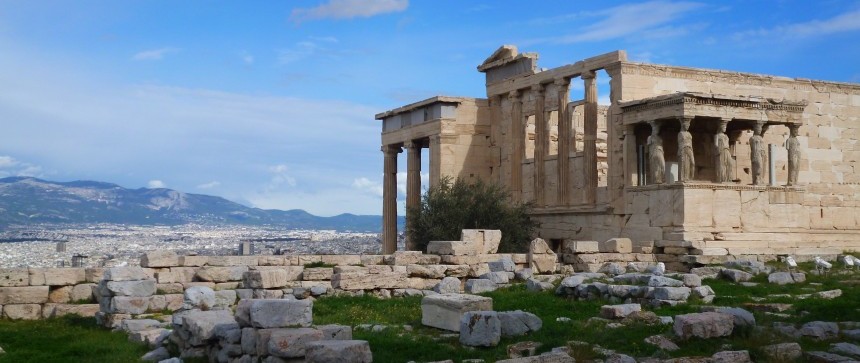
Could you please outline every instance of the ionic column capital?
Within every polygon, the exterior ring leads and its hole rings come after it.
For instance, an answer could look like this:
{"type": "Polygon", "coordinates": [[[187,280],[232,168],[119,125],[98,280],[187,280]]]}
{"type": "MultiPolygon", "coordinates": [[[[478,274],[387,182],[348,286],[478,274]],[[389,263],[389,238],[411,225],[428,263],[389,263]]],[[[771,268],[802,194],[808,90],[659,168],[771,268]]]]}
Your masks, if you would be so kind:
{"type": "Polygon", "coordinates": [[[568,87],[570,83],[570,78],[564,77],[560,78],[555,79],[554,83],[556,86],[563,87],[568,87]]]}

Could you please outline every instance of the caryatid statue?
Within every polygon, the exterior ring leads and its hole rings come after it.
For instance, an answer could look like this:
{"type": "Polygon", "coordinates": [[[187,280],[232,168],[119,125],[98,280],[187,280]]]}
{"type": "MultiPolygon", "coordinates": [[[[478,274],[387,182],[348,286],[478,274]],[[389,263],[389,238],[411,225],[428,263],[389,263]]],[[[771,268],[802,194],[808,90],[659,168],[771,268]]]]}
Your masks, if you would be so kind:
{"type": "Polygon", "coordinates": [[[766,150],[764,140],[762,136],[763,134],[762,122],[757,122],[754,126],[754,134],[750,137],[749,142],[751,153],[751,168],[753,185],[760,185],[765,184],[765,170],[766,150]]]}
{"type": "Polygon", "coordinates": [[[693,180],[695,171],[695,161],[693,147],[692,134],[688,131],[691,122],[691,118],[681,118],[681,129],[678,134],[678,150],[679,172],[679,181],[683,182],[693,180]]]}
{"type": "Polygon", "coordinates": [[[716,182],[720,183],[731,182],[731,173],[734,168],[734,161],[731,154],[729,137],[725,134],[728,121],[721,121],[719,128],[719,132],[715,135],[714,144],[717,158],[716,167],[716,182]]]}
{"type": "Polygon", "coordinates": [[[799,125],[789,125],[790,135],[785,144],[788,156],[788,176],[787,185],[791,186],[793,185],[797,185],[798,179],[801,156],[801,146],[799,141],[797,138],[799,125]]]}
{"type": "Polygon", "coordinates": [[[664,183],[665,175],[665,162],[662,138],[659,136],[660,126],[655,120],[650,122],[652,133],[648,138],[647,142],[649,158],[650,174],[651,183],[656,184],[660,184],[664,183]]]}

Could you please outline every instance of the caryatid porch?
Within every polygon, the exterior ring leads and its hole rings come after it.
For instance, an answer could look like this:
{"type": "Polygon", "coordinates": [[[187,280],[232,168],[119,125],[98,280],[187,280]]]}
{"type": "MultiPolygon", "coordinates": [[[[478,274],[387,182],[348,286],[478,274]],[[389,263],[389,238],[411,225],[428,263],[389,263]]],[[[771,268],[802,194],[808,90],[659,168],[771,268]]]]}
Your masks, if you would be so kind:
{"type": "Polygon", "coordinates": [[[783,101],[779,102],[751,97],[734,97],[688,92],[682,92],[668,95],[621,103],[626,136],[625,153],[629,171],[627,185],[638,186],[681,182],[730,183],[741,184],[748,179],[751,185],[776,185],[773,151],[774,144],[766,144],[764,138],[766,131],[776,127],[788,128],[787,138],[781,144],[787,148],[787,174],[783,183],[788,186],[797,185],[798,169],[801,151],[796,135],[803,122],[802,115],[806,102],[783,101]],[[739,140],[745,138],[750,152],[738,153],[739,140]]]}

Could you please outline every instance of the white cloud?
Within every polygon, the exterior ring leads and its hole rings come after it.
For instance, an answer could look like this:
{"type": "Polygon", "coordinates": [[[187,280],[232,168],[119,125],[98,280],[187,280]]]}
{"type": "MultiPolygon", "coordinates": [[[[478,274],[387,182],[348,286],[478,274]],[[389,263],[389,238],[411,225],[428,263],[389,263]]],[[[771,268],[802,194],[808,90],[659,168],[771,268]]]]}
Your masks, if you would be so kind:
{"type": "Polygon", "coordinates": [[[221,185],[222,184],[218,181],[211,181],[209,182],[197,185],[196,187],[199,189],[210,189],[215,188],[221,185]]]}
{"type": "Polygon", "coordinates": [[[273,175],[270,180],[266,188],[268,190],[274,190],[278,188],[282,185],[286,185],[290,187],[295,187],[297,184],[295,178],[287,174],[288,170],[287,165],[283,164],[277,164],[279,165],[269,166],[268,171],[273,175]]]}
{"type": "Polygon", "coordinates": [[[312,8],[297,8],[292,11],[289,20],[295,24],[299,24],[303,22],[328,18],[335,19],[347,19],[359,17],[371,17],[375,15],[405,11],[409,4],[408,0],[329,0],[328,2],[312,8]]]}
{"type": "Polygon", "coordinates": [[[383,187],[382,183],[371,180],[365,177],[361,177],[353,180],[352,187],[361,191],[372,195],[381,198],[383,195],[383,187]]]}
{"type": "Polygon", "coordinates": [[[170,47],[166,47],[157,49],[142,51],[136,54],[132,58],[137,61],[148,60],[161,60],[166,55],[170,53],[174,53],[179,51],[181,49],[170,47]]]}
{"type": "Polygon", "coordinates": [[[736,33],[734,35],[735,40],[745,40],[749,38],[781,38],[785,39],[792,38],[799,38],[821,36],[830,34],[854,31],[860,30],[860,9],[840,14],[829,19],[823,20],[815,20],[804,22],[785,25],[769,28],[763,28],[736,33]]]}
{"type": "Polygon", "coordinates": [[[166,188],[166,184],[163,181],[159,180],[150,180],[147,185],[148,185],[148,188],[153,188],[151,189],[160,188],[166,188]]]}
{"type": "Polygon", "coordinates": [[[663,25],[671,22],[683,15],[701,7],[703,4],[692,2],[676,2],[659,0],[647,2],[621,5],[594,12],[584,12],[569,14],[564,14],[556,17],[531,20],[530,24],[543,25],[552,25],[574,21],[581,21],[588,18],[599,17],[603,19],[578,29],[575,33],[565,36],[535,40],[536,42],[573,43],[610,40],[633,35],[642,35],[646,32],[655,32],[655,36],[668,36],[683,33],[677,26],[670,32],[666,32],[667,28],[660,28],[663,25]]]}
{"type": "Polygon", "coordinates": [[[240,56],[241,60],[247,65],[251,65],[255,62],[255,58],[253,55],[249,54],[246,52],[241,52],[239,56],[240,56]]]}
{"type": "Polygon", "coordinates": [[[19,164],[19,162],[12,157],[10,156],[0,156],[0,168],[8,168],[13,167],[19,164]]]}

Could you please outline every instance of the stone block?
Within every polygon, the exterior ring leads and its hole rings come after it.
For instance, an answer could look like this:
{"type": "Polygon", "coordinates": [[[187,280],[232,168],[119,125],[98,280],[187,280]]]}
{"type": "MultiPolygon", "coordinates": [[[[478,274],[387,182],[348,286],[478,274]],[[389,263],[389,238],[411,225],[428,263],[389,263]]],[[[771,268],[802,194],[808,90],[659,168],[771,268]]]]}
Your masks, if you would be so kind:
{"type": "Polygon", "coordinates": [[[460,325],[460,317],[465,313],[469,311],[487,311],[492,310],[492,298],[465,294],[440,294],[438,295],[425,296],[422,300],[422,324],[442,329],[453,331],[459,331],[460,325]]]}
{"type": "Polygon", "coordinates": [[[657,300],[664,300],[685,301],[688,299],[691,292],[691,289],[687,287],[657,287],[652,290],[651,297],[657,300]]]}
{"type": "Polygon", "coordinates": [[[120,327],[124,331],[129,333],[139,331],[156,328],[160,326],[161,322],[157,320],[151,319],[127,319],[122,322],[120,327]]]}
{"type": "Polygon", "coordinates": [[[249,320],[252,326],[260,328],[307,327],[312,324],[312,300],[302,300],[270,299],[264,299],[262,300],[251,300],[250,306],[248,306],[249,320]]]}
{"type": "Polygon", "coordinates": [[[488,266],[491,272],[514,272],[516,266],[513,261],[509,258],[504,258],[494,261],[488,262],[488,266]]]}
{"type": "Polygon", "coordinates": [[[216,306],[215,292],[211,288],[204,286],[194,286],[184,290],[183,308],[188,309],[210,310],[216,306]]]}
{"type": "Polygon", "coordinates": [[[62,317],[61,316],[73,314],[84,317],[94,317],[100,310],[100,304],[48,304],[44,304],[42,308],[42,318],[62,317]]]}
{"type": "Polygon", "coordinates": [[[254,270],[246,272],[244,279],[246,288],[250,288],[257,289],[261,288],[265,289],[274,288],[281,288],[287,286],[288,280],[286,270],[254,270]]]}
{"type": "Polygon", "coordinates": [[[440,279],[446,276],[445,275],[446,267],[443,265],[422,265],[412,264],[406,266],[407,270],[408,277],[416,277],[430,279],[440,279]]]}
{"type": "Polygon", "coordinates": [[[45,285],[45,281],[44,270],[46,269],[40,268],[28,268],[28,272],[30,276],[30,281],[29,286],[40,286],[45,285]]]}
{"type": "Polygon", "coordinates": [[[410,288],[410,282],[406,273],[391,272],[393,273],[370,274],[364,275],[335,274],[332,278],[332,287],[337,289],[348,290],[362,290],[385,289],[410,288]]]}
{"type": "Polygon", "coordinates": [[[563,249],[563,253],[576,254],[585,254],[598,253],[600,252],[599,243],[596,241],[566,241],[563,249]]]}
{"type": "Polygon", "coordinates": [[[13,304],[40,304],[48,302],[49,294],[49,286],[28,286],[26,287],[0,287],[0,305],[13,304]]]}
{"type": "Polygon", "coordinates": [[[179,256],[179,265],[187,267],[200,267],[206,265],[208,262],[209,256],[179,256]]]}
{"type": "Polygon", "coordinates": [[[182,316],[182,329],[186,331],[190,334],[190,338],[188,342],[192,345],[204,345],[208,341],[216,340],[216,333],[225,330],[239,329],[238,324],[229,311],[225,310],[202,311],[196,310],[192,310],[182,316]]]}
{"type": "Polygon", "coordinates": [[[459,279],[455,277],[444,277],[435,287],[434,285],[433,291],[442,294],[447,294],[460,293],[461,283],[459,279]]]}
{"type": "Polygon", "coordinates": [[[156,294],[172,294],[183,293],[184,289],[183,284],[175,283],[170,283],[166,284],[156,284],[156,294]]]}
{"type": "Polygon", "coordinates": [[[104,268],[85,268],[85,276],[86,282],[91,283],[97,283],[103,279],[106,269],[104,268]]]}
{"type": "Polygon", "coordinates": [[[29,270],[26,268],[4,268],[0,270],[0,287],[13,287],[28,286],[30,283],[29,270]]]}
{"type": "Polygon", "coordinates": [[[735,269],[726,268],[720,271],[720,275],[732,282],[745,282],[751,280],[753,277],[753,275],[747,272],[735,269]]]}
{"type": "Polygon", "coordinates": [[[471,311],[463,314],[459,323],[459,340],[461,344],[468,346],[481,346],[488,347],[498,345],[501,335],[501,323],[497,313],[493,311],[471,311]]]}
{"type": "Polygon", "coordinates": [[[352,328],[349,326],[334,324],[330,324],[328,325],[316,326],[316,330],[317,329],[323,332],[323,340],[352,340],[352,328]]]}
{"type": "Polygon", "coordinates": [[[502,238],[502,234],[501,230],[483,230],[483,237],[484,241],[482,250],[477,251],[480,254],[493,254],[497,253],[502,238]]]}
{"type": "Polygon", "coordinates": [[[538,238],[532,241],[531,241],[528,254],[528,259],[529,267],[532,268],[535,273],[541,273],[554,272],[558,261],[557,255],[552,250],[543,239],[538,238]]]}
{"type": "Polygon", "coordinates": [[[501,325],[501,337],[521,336],[530,332],[541,330],[542,326],[542,320],[534,314],[517,310],[518,311],[499,312],[498,315],[501,325]]]}
{"type": "Polygon", "coordinates": [[[361,340],[336,340],[334,341],[320,341],[310,342],[305,345],[306,351],[305,362],[312,363],[336,363],[340,362],[347,363],[369,363],[373,361],[372,354],[369,343],[361,340]]]}
{"type": "Polygon", "coordinates": [[[496,283],[491,280],[487,279],[468,279],[465,284],[465,292],[469,294],[477,294],[487,292],[494,291],[499,287],[496,283]]]}
{"type": "Polygon", "coordinates": [[[219,267],[207,266],[199,269],[196,274],[197,278],[202,281],[211,282],[218,282],[241,281],[243,277],[244,273],[248,271],[248,266],[227,266],[219,267]]]}
{"type": "Polygon", "coordinates": [[[799,361],[803,354],[802,347],[797,343],[794,342],[790,343],[782,343],[765,346],[762,349],[766,356],[774,361],[781,361],[786,362],[799,361]]]}
{"type": "Polygon", "coordinates": [[[306,345],[309,343],[323,340],[323,336],[322,332],[316,329],[308,328],[297,328],[293,329],[274,329],[269,336],[268,343],[268,353],[276,357],[289,358],[296,358],[306,356],[306,345]]]}
{"type": "MultiPolygon", "coordinates": [[[[129,334],[129,341],[131,342],[145,345],[151,348],[155,348],[170,336],[171,330],[160,328],[154,328],[135,332],[129,334]]],[[[165,353],[167,353],[167,358],[169,358],[169,353],[166,352],[166,348],[162,347],[158,349],[165,349],[165,353]]]]}
{"type": "Polygon", "coordinates": [[[156,250],[154,251],[148,251],[143,253],[140,260],[140,265],[143,267],[154,268],[158,268],[179,266],[179,258],[173,250],[156,250]]]}
{"type": "Polygon", "coordinates": [[[715,312],[706,312],[704,313],[697,313],[678,315],[674,318],[673,332],[680,338],[685,340],[693,337],[704,339],[731,335],[734,325],[734,320],[733,316],[728,314],[715,312]]]}
{"type": "Polygon", "coordinates": [[[149,276],[142,268],[134,266],[125,266],[121,267],[116,267],[110,268],[104,271],[103,278],[104,280],[113,281],[132,281],[149,279],[149,276]]]}
{"type": "Polygon", "coordinates": [[[443,255],[466,256],[470,256],[477,255],[476,245],[467,242],[459,241],[430,241],[427,246],[427,254],[443,255]]]}
{"type": "Polygon", "coordinates": [[[360,255],[321,255],[321,262],[326,264],[339,265],[358,265],[362,264],[360,255]]]}
{"type": "Polygon", "coordinates": [[[142,314],[148,311],[150,298],[145,297],[115,296],[115,297],[110,298],[110,313],[119,314],[131,314],[133,315],[142,314]]]}
{"type": "Polygon", "coordinates": [[[42,306],[38,304],[11,304],[7,305],[4,305],[2,313],[5,318],[16,320],[37,320],[41,318],[41,313],[42,306]]]}
{"type": "Polygon", "coordinates": [[[236,303],[237,298],[237,294],[235,290],[221,290],[219,291],[214,291],[215,301],[215,309],[228,309],[236,303]]]}
{"type": "Polygon", "coordinates": [[[102,281],[100,284],[100,288],[107,289],[112,296],[124,296],[147,297],[155,294],[156,290],[156,285],[155,280],[147,279],[148,280],[126,281],[102,281]]]}
{"type": "Polygon", "coordinates": [[[318,281],[331,280],[333,273],[333,268],[327,267],[319,267],[315,268],[305,268],[302,275],[302,280],[309,281],[318,281]]]}
{"type": "Polygon", "coordinates": [[[606,241],[599,243],[598,249],[602,253],[633,253],[633,245],[632,241],[628,238],[613,238],[606,241]]]}
{"type": "Polygon", "coordinates": [[[72,287],[70,286],[61,286],[59,287],[54,287],[50,289],[48,300],[51,303],[67,303],[71,301],[71,296],[70,298],[72,287]]]}
{"type": "Polygon", "coordinates": [[[63,286],[74,285],[79,283],[86,282],[86,274],[84,268],[50,268],[48,269],[44,269],[45,285],[54,286],[63,286]]]}
{"type": "Polygon", "coordinates": [[[631,304],[607,305],[601,306],[600,316],[607,319],[622,319],[635,312],[641,312],[641,305],[636,303],[631,304]]]}

